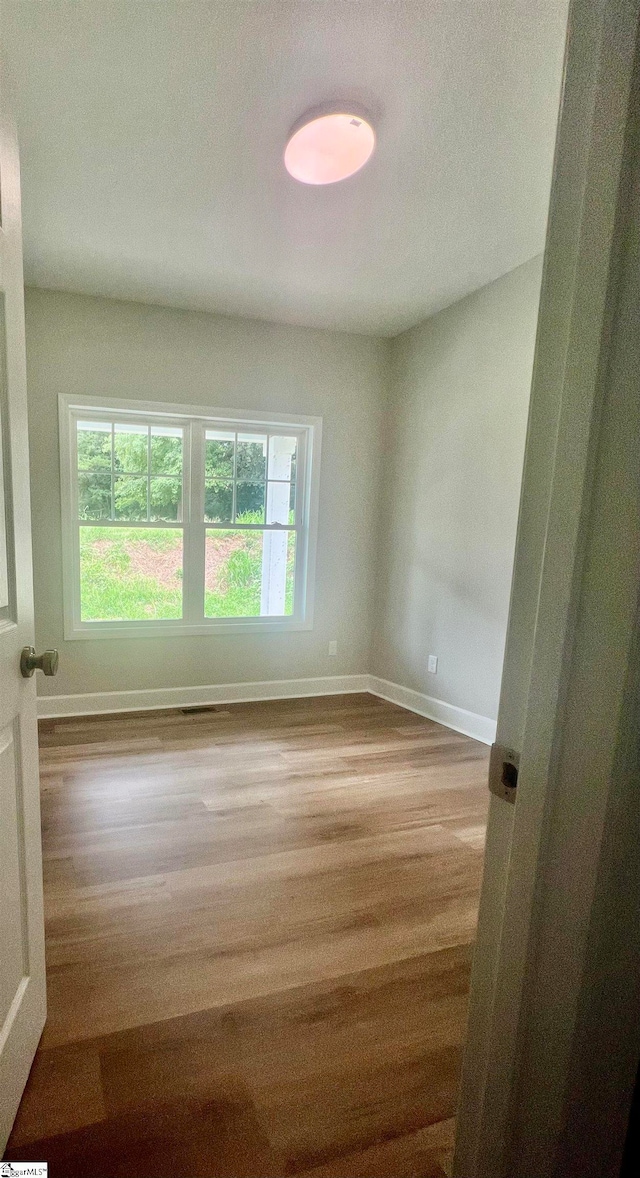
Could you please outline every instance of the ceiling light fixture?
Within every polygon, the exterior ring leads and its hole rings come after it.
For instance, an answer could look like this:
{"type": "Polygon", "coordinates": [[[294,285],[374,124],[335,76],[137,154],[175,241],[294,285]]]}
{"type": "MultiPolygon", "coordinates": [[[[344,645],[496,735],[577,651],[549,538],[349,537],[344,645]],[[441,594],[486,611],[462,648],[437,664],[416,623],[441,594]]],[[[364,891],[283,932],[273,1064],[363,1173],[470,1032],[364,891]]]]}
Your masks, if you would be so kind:
{"type": "Polygon", "coordinates": [[[285,167],[291,176],[303,183],[314,185],[330,184],[348,178],[360,170],[370,157],[375,147],[375,133],[369,121],[360,114],[349,111],[343,107],[322,113],[316,112],[307,114],[292,130],[284,154],[285,167]]]}

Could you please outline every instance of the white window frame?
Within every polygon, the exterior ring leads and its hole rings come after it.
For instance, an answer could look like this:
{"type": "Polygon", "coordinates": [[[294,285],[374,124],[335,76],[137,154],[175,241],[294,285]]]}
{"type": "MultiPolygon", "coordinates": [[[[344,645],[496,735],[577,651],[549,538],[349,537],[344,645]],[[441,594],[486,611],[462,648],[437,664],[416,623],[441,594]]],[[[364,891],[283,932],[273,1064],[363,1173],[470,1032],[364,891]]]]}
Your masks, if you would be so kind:
{"type": "MultiPolygon", "coordinates": [[[[318,513],[322,418],[112,398],[61,394],[59,400],[64,617],[65,639],[177,636],[210,634],[269,633],[312,629],[318,513]],[[115,414],[120,422],[181,426],[184,430],[183,495],[183,521],[147,523],[146,527],[181,527],[183,532],[183,618],[145,621],[83,621],[81,617],[79,539],[81,525],[101,526],[101,520],[79,521],[77,506],[77,420],[113,420],[115,414]],[[204,547],[206,530],[216,526],[204,521],[204,438],[206,429],[237,429],[295,435],[297,439],[295,528],[297,533],[293,615],[207,619],[204,615],[204,547]]],[[[105,526],[135,527],[137,521],[105,522],[105,526]]],[[[260,530],[283,531],[283,525],[265,525],[260,530]]]]}

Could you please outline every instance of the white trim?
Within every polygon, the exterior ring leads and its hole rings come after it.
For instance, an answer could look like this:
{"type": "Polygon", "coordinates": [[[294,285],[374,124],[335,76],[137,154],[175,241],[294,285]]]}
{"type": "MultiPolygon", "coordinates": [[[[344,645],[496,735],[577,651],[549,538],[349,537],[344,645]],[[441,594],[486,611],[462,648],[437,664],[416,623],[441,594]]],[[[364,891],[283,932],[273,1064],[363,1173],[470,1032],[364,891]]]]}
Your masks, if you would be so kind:
{"type": "Polygon", "coordinates": [[[38,715],[41,719],[65,716],[75,716],[223,704],[264,700],[369,692],[370,675],[361,674],[275,681],[267,681],[186,687],[120,691],[38,697],[38,715]]]}
{"type": "MultiPolygon", "coordinates": [[[[322,418],[163,403],[59,394],[59,407],[64,618],[64,635],[66,640],[108,639],[114,637],[163,637],[225,633],[273,633],[313,629],[314,589],[318,521],[322,418]],[[112,420],[114,415],[143,423],[159,418],[184,428],[184,452],[183,519],[179,521],[140,521],[139,526],[149,528],[167,526],[183,533],[183,619],[136,621],[82,621],[80,615],[79,528],[77,520],[75,434],[69,423],[85,414],[112,420]],[[203,455],[196,436],[209,425],[238,424],[273,433],[273,427],[297,434],[298,442],[295,531],[297,535],[294,609],[292,615],[243,618],[206,618],[204,614],[204,570],[194,558],[195,534],[202,531],[202,545],[207,526],[202,514],[203,479],[198,464],[203,455]]],[[[136,521],[94,521],[91,526],[136,527],[136,521]]]]}
{"type": "Polygon", "coordinates": [[[370,674],[368,691],[379,697],[486,744],[491,744],[495,741],[496,721],[438,699],[370,674]]]}
{"type": "Polygon", "coordinates": [[[77,629],[65,631],[65,641],[74,641],[134,638],[159,638],[222,635],[243,633],[255,635],[288,632],[308,631],[314,628],[312,616],[300,622],[294,616],[239,619],[218,618],[192,625],[176,620],[141,622],[118,621],[101,623],[86,623],[77,629]]]}
{"type": "Polygon", "coordinates": [[[223,704],[264,700],[358,693],[369,693],[487,744],[492,744],[495,734],[495,721],[370,674],[351,675],[185,687],[134,690],[38,697],[38,717],[44,719],[62,716],[75,716],[223,704]]]}
{"type": "Polygon", "coordinates": [[[312,427],[323,422],[321,417],[224,408],[214,406],[195,406],[188,404],[116,398],[109,396],[76,396],[69,394],[59,394],[59,401],[65,405],[68,410],[88,408],[92,410],[103,410],[108,415],[112,409],[127,416],[140,417],[150,414],[157,416],[165,416],[170,419],[196,418],[208,422],[228,421],[226,422],[245,421],[249,424],[265,428],[274,423],[293,429],[303,427],[312,427]]]}

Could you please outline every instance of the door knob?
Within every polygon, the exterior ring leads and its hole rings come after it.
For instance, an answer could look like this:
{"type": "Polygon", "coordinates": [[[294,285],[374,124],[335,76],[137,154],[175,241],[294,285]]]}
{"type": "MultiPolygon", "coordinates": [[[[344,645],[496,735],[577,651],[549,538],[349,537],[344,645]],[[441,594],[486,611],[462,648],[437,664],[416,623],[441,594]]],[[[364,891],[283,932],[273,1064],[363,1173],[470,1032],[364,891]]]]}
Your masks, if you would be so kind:
{"type": "Polygon", "coordinates": [[[36,669],[41,670],[47,676],[53,676],[57,673],[59,656],[57,649],[46,650],[39,656],[36,655],[35,647],[27,646],[22,649],[20,661],[20,669],[23,677],[31,677],[36,669]]]}

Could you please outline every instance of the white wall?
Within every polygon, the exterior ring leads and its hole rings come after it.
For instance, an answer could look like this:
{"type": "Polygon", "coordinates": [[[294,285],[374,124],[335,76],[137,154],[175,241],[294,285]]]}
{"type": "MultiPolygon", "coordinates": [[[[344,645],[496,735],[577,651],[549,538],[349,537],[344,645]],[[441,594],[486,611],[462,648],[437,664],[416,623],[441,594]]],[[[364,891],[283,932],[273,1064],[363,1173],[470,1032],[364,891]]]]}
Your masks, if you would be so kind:
{"type": "Polygon", "coordinates": [[[536,258],[393,340],[390,347],[389,398],[385,431],[375,632],[372,644],[371,670],[376,675],[488,718],[496,718],[506,629],[541,276],[541,259],[536,258]],[[438,673],[427,673],[428,654],[438,655],[438,673]]]}
{"type": "Polygon", "coordinates": [[[38,678],[40,695],[182,686],[358,673],[367,671],[372,623],[374,546],[376,530],[374,492],[378,479],[385,388],[387,343],[376,339],[32,289],[27,292],[27,343],[37,648],[58,647],[61,665],[56,680],[38,678]],[[322,416],[324,420],[314,630],[286,634],[63,641],[57,394],[61,392],[156,400],[322,416]],[[337,638],[338,657],[328,657],[328,642],[337,638]]]}

